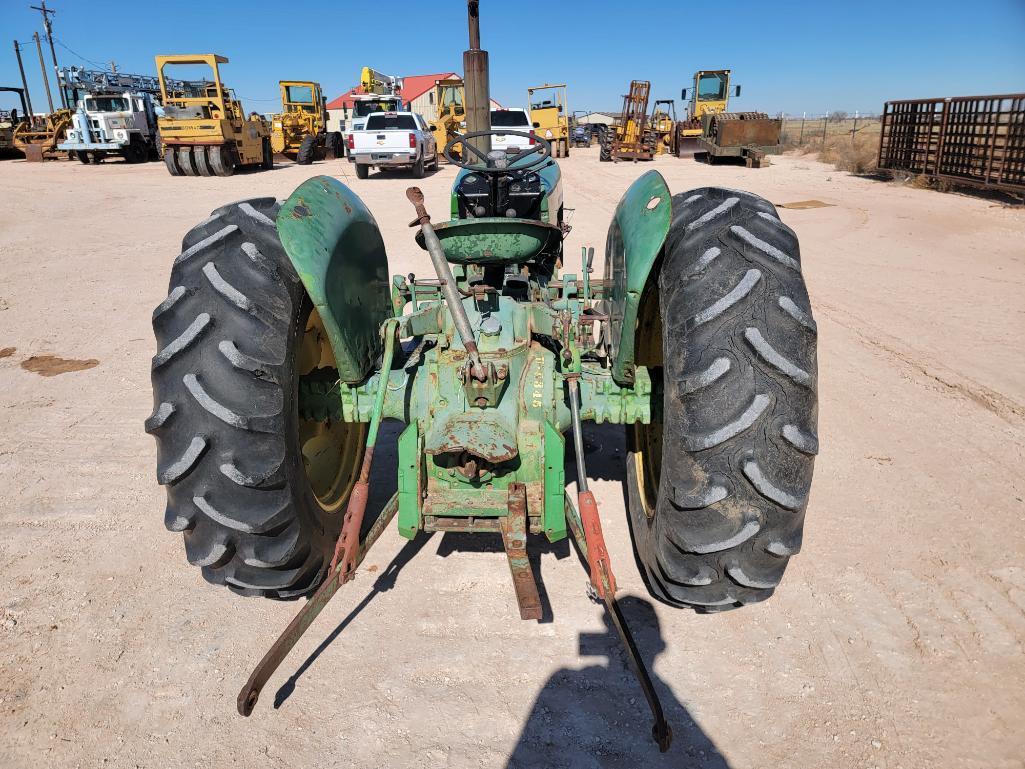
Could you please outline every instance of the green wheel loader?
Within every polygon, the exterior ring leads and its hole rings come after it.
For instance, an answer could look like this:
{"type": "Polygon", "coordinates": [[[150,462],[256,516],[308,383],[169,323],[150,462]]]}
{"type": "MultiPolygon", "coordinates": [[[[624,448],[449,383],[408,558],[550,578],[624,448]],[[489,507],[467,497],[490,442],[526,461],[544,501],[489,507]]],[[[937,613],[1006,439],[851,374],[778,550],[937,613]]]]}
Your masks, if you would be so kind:
{"type": "Polygon", "coordinates": [[[656,170],[640,175],[620,201],[608,231],[603,278],[592,277],[594,248],[583,253],[579,272],[566,270],[561,172],[544,139],[514,155],[489,150],[491,131],[470,131],[445,148],[449,161],[462,167],[452,187],[450,220],[433,224],[417,188],[408,191],[417,244],[428,252],[435,274],[389,278],[386,249],[373,215],[353,191],[332,177],[317,176],[300,185],[285,202],[259,197],[221,207],[187,234],[171,269],[170,292],[152,316],[158,349],[152,364],[155,409],[145,426],[158,442],[158,480],[167,488],[166,526],[184,535],[186,555],[207,580],[244,595],[310,599],[261,662],[238,697],[239,712],[249,715],[266,681],[327,601],[352,576],[373,542],[394,519],[404,538],[432,531],[500,534],[522,618],[539,620],[542,607],[525,550],[528,536],[557,541],[571,535],[590,571],[592,597],[605,603],[654,714],[653,737],[666,750],[672,734],[616,600],[616,584],[595,499],[588,489],[581,422],[619,423],[627,433],[626,505],[637,566],[652,596],[670,605],[712,613],[764,600],[775,591],[790,557],[799,552],[817,442],[816,330],[802,274],[797,238],[769,202],[745,192],[707,187],[673,195],[656,170]],[[369,472],[382,419],[399,420],[397,492],[381,510],[367,510],[369,472]],[[565,492],[566,435],[575,444],[577,503],[565,492]]]}

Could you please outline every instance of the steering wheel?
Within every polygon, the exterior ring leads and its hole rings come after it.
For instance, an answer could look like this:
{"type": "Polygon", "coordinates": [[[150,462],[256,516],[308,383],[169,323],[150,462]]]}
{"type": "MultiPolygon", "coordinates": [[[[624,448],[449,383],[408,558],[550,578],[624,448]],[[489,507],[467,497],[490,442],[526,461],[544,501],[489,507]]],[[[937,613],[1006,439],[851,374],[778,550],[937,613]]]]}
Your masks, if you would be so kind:
{"type": "Polygon", "coordinates": [[[552,148],[549,141],[528,132],[509,130],[490,130],[459,135],[445,146],[443,153],[447,161],[452,164],[472,171],[481,172],[505,170],[512,167],[519,161],[536,153],[542,156],[517,170],[531,170],[539,167],[552,156],[552,148]],[[507,158],[506,163],[506,169],[497,169],[488,165],[488,159],[487,155],[466,141],[473,138],[494,135],[513,135],[535,140],[537,143],[507,158]],[[453,147],[458,144],[462,144],[465,156],[467,151],[477,156],[483,165],[456,159],[453,155],[453,147]]]}

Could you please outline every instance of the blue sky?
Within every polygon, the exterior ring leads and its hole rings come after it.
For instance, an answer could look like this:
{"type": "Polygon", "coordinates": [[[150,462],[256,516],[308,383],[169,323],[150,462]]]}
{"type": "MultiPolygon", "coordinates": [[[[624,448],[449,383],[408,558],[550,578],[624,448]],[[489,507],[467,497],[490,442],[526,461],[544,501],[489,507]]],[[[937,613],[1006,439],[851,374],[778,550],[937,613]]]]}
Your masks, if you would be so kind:
{"type": "MultiPolygon", "coordinates": [[[[978,0],[970,3],[941,0],[862,0],[853,3],[732,0],[729,18],[716,18],[714,2],[613,3],[606,0],[549,3],[482,0],[482,41],[490,53],[492,95],[506,105],[523,105],[527,85],[567,81],[571,109],[617,110],[631,78],[651,80],[653,98],[678,98],[696,69],[731,67],[744,92],[735,109],[817,114],[827,110],[878,112],[886,99],[1025,92],[1025,0],[978,0]],[[658,9],[647,24],[637,20],[645,6],[658,9]]],[[[460,70],[467,39],[464,0],[349,2],[175,0],[171,3],[109,0],[49,0],[58,11],[54,25],[59,63],[91,66],[114,59],[122,71],[152,74],[154,53],[218,52],[230,58],[223,75],[250,110],[275,111],[278,79],[319,79],[330,99],[355,83],[362,65],[401,75],[460,70]],[[374,16],[377,9],[391,9],[391,15],[374,16]]],[[[37,0],[0,0],[0,85],[20,85],[11,39],[31,43],[23,55],[36,110],[46,103],[31,33],[41,29],[40,14],[28,8],[37,0]]],[[[0,94],[0,105],[11,106],[9,95],[0,94]]]]}

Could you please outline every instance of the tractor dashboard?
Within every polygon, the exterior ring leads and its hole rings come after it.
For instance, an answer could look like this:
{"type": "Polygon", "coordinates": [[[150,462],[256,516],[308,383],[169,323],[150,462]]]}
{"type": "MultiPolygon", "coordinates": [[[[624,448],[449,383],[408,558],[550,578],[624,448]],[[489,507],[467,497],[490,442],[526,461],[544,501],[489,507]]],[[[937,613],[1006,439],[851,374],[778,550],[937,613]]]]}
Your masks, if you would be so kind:
{"type": "Polygon", "coordinates": [[[532,169],[510,169],[501,173],[472,172],[465,175],[458,181],[455,192],[458,203],[458,218],[504,217],[537,220],[541,218],[541,204],[543,196],[543,188],[540,175],[532,169]]]}

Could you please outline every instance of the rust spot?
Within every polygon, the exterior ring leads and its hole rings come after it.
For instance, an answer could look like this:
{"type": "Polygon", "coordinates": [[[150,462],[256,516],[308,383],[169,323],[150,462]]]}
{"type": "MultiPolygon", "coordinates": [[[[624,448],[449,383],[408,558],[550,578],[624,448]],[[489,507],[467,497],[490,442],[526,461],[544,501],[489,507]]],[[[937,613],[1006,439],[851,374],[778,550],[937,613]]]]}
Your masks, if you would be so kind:
{"type": "Polygon", "coordinates": [[[297,219],[301,219],[310,216],[311,214],[310,210],[305,205],[301,199],[293,208],[291,215],[297,219]]]}
{"type": "Polygon", "coordinates": [[[5,347],[0,349],[0,359],[6,358],[12,356],[16,351],[16,347],[5,347]]]}
{"type": "Polygon", "coordinates": [[[351,214],[352,212],[352,208],[347,202],[343,204],[345,210],[347,214],[351,214]]]}
{"type": "Polygon", "coordinates": [[[98,365],[99,361],[95,359],[65,359],[51,355],[43,355],[29,357],[19,365],[25,370],[47,377],[89,369],[98,365]]]}

